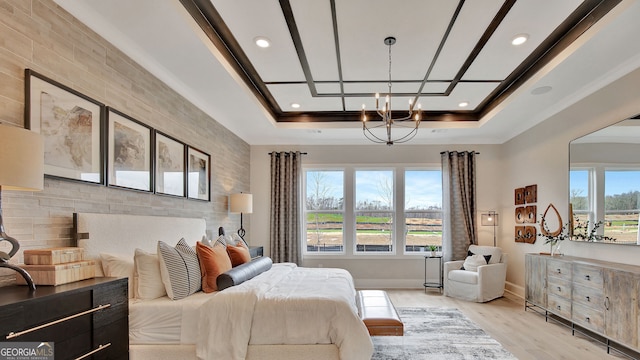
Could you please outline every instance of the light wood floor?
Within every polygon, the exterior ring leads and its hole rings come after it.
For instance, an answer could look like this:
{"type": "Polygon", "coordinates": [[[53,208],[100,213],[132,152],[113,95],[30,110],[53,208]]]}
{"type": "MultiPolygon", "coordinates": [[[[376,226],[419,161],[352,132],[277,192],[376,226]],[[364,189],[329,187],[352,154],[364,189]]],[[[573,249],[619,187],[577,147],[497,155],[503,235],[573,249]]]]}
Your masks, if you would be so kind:
{"type": "Polygon", "coordinates": [[[458,300],[441,295],[437,289],[419,290],[386,290],[396,307],[453,307],[460,310],[519,359],[524,360],[536,359],[545,360],[576,360],[630,359],[611,350],[611,354],[607,355],[605,346],[577,333],[575,337],[571,335],[571,329],[551,321],[545,322],[544,316],[527,309],[525,313],[523,300],[513,296],[500,298],[487,303],[480,304],[458,300]]]}

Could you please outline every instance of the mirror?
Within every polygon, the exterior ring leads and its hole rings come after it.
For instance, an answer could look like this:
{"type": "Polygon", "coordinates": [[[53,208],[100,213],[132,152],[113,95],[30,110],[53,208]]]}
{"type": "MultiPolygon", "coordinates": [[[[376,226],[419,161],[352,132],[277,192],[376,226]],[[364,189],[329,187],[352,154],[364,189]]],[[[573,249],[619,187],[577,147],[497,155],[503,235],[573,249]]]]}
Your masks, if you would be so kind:
{"type": "Polygon", "coordinates": [[[571,141],[569,145],[569,200],[572,211],[573,236],[571,240],[580,241],[617,244],[640,245],[640,236],[638,232],[638,224],[640,212],[640,115],[638,115],[571,141]]]}

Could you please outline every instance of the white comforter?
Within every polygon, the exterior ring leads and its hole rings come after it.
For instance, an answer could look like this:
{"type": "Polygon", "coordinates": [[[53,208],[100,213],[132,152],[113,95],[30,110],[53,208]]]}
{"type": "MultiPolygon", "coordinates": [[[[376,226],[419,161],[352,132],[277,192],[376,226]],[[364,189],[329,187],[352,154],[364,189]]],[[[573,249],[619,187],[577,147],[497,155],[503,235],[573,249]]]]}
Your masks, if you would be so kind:
{"type": "Polygon", "coordinates": [[[224,290],[203,304],[200,311],[199,328],[196,344],[197,356],[201,359],[214,359],[245,360],[248,344],[335,344],[339,347],[340,359],[359,360],[369,360],[373,352],[372,342],[365,326],[358,316],[355,301],[355,291],[352,277],[347,271],[340,269],[318,269],[297,267],[293,264],[274,264],[272,269],[240,285],[224,290]]]}

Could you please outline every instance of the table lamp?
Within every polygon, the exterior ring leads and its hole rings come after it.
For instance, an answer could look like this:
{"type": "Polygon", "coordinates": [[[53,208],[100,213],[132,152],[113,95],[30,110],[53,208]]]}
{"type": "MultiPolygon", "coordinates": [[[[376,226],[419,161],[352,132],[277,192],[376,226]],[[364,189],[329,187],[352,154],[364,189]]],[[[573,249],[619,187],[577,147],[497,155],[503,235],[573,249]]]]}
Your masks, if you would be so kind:
{"type": "Polygon", "coordinates": [[[237,232],[240,237],[244,240],[245,233],[246,233],[243,227],[243,213],[248,214],[252,213],[252,194],[243,193],[239,193],[230,195],[230,213],[240,213],[240,218],[241,222],[240,224],[240,228],[237,232]]]}
{"type": "Polygon", "coordinates": [[[20,246],[17,240],[6,233],[3,222],[1,200],[2,190],[35,191],[43,190],[44,176],[44,148],[42,135],[22,128],[3,125],[0,125],[0,242],[5,241],[9,242],[12,247],[8,254],[0,250],[0,266],[15,270],[23,276],[31,290],[36,290],[31,276],[23,269],[8,262],[18,251],[20,246]]]}

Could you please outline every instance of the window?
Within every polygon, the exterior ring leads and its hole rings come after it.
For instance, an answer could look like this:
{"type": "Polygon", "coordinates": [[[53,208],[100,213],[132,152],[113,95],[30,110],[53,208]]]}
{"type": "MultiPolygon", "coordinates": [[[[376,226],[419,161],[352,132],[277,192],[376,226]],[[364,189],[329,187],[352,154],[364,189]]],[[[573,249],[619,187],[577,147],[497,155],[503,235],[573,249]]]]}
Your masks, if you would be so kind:
{"type": "Polygon", "coordinates": [[[405,224],[405,252],[418,252],[428,250],[427,246],[434,245],[441,249],[442,241],[442,174],[440,170],[406,170],[404,178],[405,182],[404,190],[405,190],[404,214],[405,224]]]}
{"type": "Polygon", "coordinates": [[[307,170],[305,174],[306,189],[305,208],[304,212],[306,221],[306,252],[343,252],[344,248],[344,170],[307,170]]]}
{"type": "Polygon", "coordinates": [[[578,226],[579,223],[585,223],[591,219],[593,219],[593,210],[594,200],[591,194],[593,193],[589,190],[593,188],[590,180],[592,177],[591,175],[594,171],[594,169],[572,169],[569,174],[570,182],[570,203],[571,203],[574,216],[574,227],[578,226]]]}
{"type": "Polygon", "coordinates": [[[604,223],[604,235],[616,239],[616,242],[623,243],[636,243],[638,239],[638,230],[640,190],[640,170],[605,170],[604,199],[605,212],[604,223]]]}
{"type": "Polygon", "coordinates": [[[394,189],[394,170],[357,170],[355,174],[355,209],[356,253],[371,252],[392,252],[394,241],[394,189]]]}
{"type": "Polygon", "coordinates": [[[410,169],[400,166],[393,166],[382,168],[361,168],[346,166],[339,169],[304,169],[305,206],[304,211],[306,229],[305,254],[387,254],[392,255],[415,254],[429,250],[428,245],[434,245],[440,248],[442,239],[442,177],[440,169],[410,169]]]}

